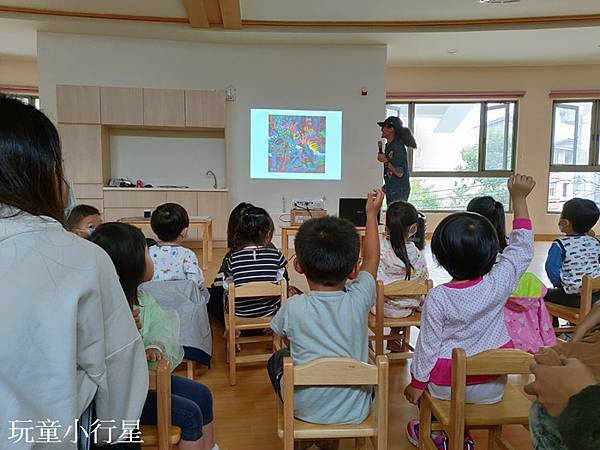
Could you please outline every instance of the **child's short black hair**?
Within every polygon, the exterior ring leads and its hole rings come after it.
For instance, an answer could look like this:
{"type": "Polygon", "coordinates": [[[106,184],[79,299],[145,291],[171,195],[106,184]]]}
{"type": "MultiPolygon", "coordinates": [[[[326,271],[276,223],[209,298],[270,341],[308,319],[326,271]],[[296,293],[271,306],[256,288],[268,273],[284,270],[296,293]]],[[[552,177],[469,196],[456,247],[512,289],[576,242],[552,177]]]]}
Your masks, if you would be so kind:
{"type": "Polygon", "coordinates": [[[266,210],[262,208],[254,206],[249,206],[240,212],[240,216],[234,234],[234,247],[237,251],[247,245],[268,245],[271,241],[274,231],[274,224],[270,216],[266,210]]]}
{"type": "Polygon", "coordinates": [[[334,286],[344,281],[352,272],[359,258],[360,246],[360,240],[354,224],[345,219],[330,216],[321,218],[310,219],[301,226],[296,236],[294,245],[298,262],[307,279],[325,286],[334,286]]]}
{"type": "Polygon", "coordinates": [[[479,214],[467,212],[462,212],[453,214],[443,219],[433,233],[431,245],[432,252],[439,264],[456,280],[473,280],[487,274],[495,263],[498,252],[498,239],[496,231],[488,219],[479,214]]]}
{"type": "Polygon", "coordinates": [[[154,210],[151,216],[151,227],[153,231],[162,242],[171,242],[176,240],[184,229],[189,227],[189,217],[187,212],[181,205],[174,203],[165,203],[154,210]]]}
{"type": "Polygon", "coordinates": [[[68,218],[66,219],[65,226],[66,230],[72,231],[80,226],[79,225],[84,218],[94,215],[101,215],[99,210],[93,206],[89,205],[82,204],[74,207],[69,214],[68,218]]]}
{"type": "Polygon", "coordinates": [[[128,224],[115,222],[101,224],[91,236],[90,240],[105,250],[114,264],[117,273],[123,290],[131,307],[138,304],[137,295],[138,287],[143,281],[146,270],[146,241],[142,232],[137,228],[128,224]]]}
{"type": "Polygon", "coordinates": [[[574,198],[564,203],[561,214],[561,218],[569,220],[575,233],[587,233],[597,222],[600,216],[600,210],[594,201],[580,198],[574,198]]]}

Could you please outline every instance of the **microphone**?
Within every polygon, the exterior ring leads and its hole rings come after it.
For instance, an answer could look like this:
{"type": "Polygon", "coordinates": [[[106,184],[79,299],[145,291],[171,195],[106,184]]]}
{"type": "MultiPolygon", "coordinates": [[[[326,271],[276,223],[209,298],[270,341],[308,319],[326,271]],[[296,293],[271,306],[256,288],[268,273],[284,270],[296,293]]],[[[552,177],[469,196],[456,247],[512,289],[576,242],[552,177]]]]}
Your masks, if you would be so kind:
{"type": "Polygon", "coordinates": [[[381,138],[383,139],[378,140],[378,145],[379,153],[383,153],[383,148],[384,150],[386,143],[387,145],[387,139],[385,138],[381,138]]]}

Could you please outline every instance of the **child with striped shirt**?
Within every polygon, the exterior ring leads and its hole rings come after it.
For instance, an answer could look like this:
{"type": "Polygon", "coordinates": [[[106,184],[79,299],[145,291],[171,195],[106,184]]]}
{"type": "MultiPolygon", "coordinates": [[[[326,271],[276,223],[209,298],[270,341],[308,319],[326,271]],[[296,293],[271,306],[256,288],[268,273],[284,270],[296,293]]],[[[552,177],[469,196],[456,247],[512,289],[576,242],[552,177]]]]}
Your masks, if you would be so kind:
{"type": "MultiPolygon", "coordinates": [[[[234,234],[234,249],[229,255],[225,263],[224,278],[224,286],[226,293],[230,283],[240,286],[247,283],[264,281],[275,283],[288,278],[286,269],[287,261],[281,252],[271,245],[274,228],[273,222],[267,211],[262,208],[252,206],[245,209],[242,213],[234,234]]],[[[280,307],[281,301],[280,297],[252,297],[236,299],[235,310],[236,316],[243,317],[264,317],[274,315],[280,307]]]]}

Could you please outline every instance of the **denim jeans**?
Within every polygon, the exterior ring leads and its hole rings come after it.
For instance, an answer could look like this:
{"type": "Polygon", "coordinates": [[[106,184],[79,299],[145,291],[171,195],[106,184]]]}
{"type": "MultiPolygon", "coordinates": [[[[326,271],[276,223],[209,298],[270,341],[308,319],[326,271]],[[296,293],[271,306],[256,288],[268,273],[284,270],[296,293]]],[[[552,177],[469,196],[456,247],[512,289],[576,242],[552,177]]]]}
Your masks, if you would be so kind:
{"type": "Polygon", "coordinates": [[[270,358],[267,363],[267,370],[274,390],[281,400],[283,400],[281,390],[281,380],[283,376],[283,359],[290,356],[290,350],[286,347],[275,352],[270,358]]]}
{"type": "MultiPolygon", "coordinates": [[[[213,420],[213,399],[210,390],[202,384],[187,378],[171,375],[171,384],[172,424],[181,428],[181,439],[185,441],[196,441],[202,437],[202,426],[210,424],[213,420]]],[[[142,413],[140,420],[142,424],[156,425],[157,412],[156,391],[149,391],[142,413]]]]}
{"type": "Polygon", "coordinates": [[[568,450],[563,444],[556,419],[549,415],[545,408],[537,401],[532,404],[529,416],[530,432],[534,450],[568,450]]]}
{"type": "Polygon", "coordinates": [[[400,200],[407,201],[409,197],[410,193],[410,186],[406,187],[394,187],[384,186],[384,190],[386,197],[386,203],[388,206],[392,203],[400,200]]]}

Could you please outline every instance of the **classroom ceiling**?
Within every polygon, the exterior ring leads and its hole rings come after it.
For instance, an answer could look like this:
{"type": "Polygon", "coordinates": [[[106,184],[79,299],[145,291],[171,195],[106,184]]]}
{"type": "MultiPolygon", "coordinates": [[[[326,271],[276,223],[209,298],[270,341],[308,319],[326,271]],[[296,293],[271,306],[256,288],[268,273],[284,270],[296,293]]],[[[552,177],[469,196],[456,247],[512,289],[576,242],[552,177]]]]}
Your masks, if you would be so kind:
{"type": "Polygon", "coordinates": [[[600,0],[522,0],[518,3],[498,4],[482,4],[477,0],[143,0],[0,0],[0,56],[36,57],[36,31],[42,31],[121,36],[232,44],[388,44],[388,65],[500,65],[600,63],[600,0]],[[236,4],[238,21],[234,21],[236,4]]]}
{"type": "MultiPolygon", "coordinates": [[[[523,0],[515,3],[495,4],[482,3],[478,0],[287,0],[240,0],[242,18],[246,20],[307,21],[369,21],[471,19],[573,15],[600,13],[598,0],[523,0]]],[[[184,3],[180,0],[34,0],[4,0],[1,5],[48,10],[164,17],[187,17],[184,3]]]]}

